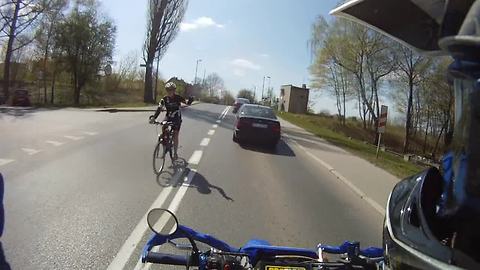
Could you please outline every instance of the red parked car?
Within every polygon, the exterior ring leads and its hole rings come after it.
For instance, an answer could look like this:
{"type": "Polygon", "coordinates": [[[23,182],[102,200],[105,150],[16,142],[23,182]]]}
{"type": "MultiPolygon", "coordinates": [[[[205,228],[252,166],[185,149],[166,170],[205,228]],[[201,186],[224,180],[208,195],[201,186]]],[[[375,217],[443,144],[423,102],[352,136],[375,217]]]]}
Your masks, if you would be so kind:
{"type": "Polygon", "coordinates": [[[239,109],[243,104],[247,104],[251,102],[248,99],[244,98],[237,98],[234,103],[233,106],[233,113],[237,113],[239,109]]]}
{"type": "Polygon", "coordinates": [[[12,106],[31,106],[28,90],[15,90],[13,94],[12,102],[12,106]]]}

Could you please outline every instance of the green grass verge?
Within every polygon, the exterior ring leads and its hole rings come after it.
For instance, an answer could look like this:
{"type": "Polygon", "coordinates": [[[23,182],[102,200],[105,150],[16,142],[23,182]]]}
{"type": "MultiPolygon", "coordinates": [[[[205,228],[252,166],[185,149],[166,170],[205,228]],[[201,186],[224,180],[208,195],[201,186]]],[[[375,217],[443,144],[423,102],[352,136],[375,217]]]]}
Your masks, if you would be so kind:
{"type": "Polygon", "coordinates": [[[329,124],[328,121],[334,121],[317,116],[311,115],[302,115],[282,112],[278,112],[278,116],[326,140],[337,146],[341,147],[350,152],[364,159],[398,177],[403,178],[419,172],[425,168],[412,163],[404,161],[402,157],[386,152],[380,152],[378,160],[376,158],[376,147],[365,143],[362,141],[350,138],[344,135],[334,131],[328,128],[329,124]]]}

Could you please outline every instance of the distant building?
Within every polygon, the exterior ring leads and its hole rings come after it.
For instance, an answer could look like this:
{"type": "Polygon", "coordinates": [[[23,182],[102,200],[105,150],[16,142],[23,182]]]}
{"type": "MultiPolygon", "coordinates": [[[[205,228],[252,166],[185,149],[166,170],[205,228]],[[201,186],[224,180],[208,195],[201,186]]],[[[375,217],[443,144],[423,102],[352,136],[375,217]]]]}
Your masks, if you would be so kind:
{"type": "Polygon", "coordinates": [[[287,112],[296,113],[302,114],[307,113],[308,100],[309,96],[309,90],[304,83],[301,88],[291,85],[281,85],[279,104],[279,110],[287,112]]]}

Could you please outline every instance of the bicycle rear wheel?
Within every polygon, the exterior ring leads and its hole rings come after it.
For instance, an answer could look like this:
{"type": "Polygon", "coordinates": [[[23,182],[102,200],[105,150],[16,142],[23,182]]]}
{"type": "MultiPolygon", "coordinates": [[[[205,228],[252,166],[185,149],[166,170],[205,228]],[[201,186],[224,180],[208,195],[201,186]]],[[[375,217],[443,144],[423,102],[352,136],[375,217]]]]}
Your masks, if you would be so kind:
{"type": "Polygon", "coordinates": [[[153,155],[153,165],[154,173],[157,174],[157,175],[161,173],[164,167],[165,162],[166,150],[164,145],[159,142],[158,142],[155,148],[153,155]]]}

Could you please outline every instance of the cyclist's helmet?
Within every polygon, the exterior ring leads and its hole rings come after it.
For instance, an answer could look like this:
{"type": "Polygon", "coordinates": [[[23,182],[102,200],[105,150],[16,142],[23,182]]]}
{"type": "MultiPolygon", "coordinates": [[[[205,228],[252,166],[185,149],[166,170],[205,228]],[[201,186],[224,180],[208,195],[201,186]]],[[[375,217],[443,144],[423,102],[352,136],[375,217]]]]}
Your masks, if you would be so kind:
{"type": "Polygon", "coordinates": [[[176,86],[175,83],[171,82],[169,82],[165,84],[165,88],[167,91],[171,91],[176,90],[176,86]]]}
{"type": "Polygon", "coordinates": [[[383,237],[385,260],[385,267],[393,269],[480,269],[480,29],[480,0],[352,0],[332,11],[331,13],[353,20],[388,36],[421,53],[450,55],[453,59],[445,78],[452,83],[455,98],[454,129],[450,142],[450,148],[443,159],[442,172],[435,168],[431,168],[419,174],[403,180],[396,185],[390,195],[386,209],[383,237]]]}

